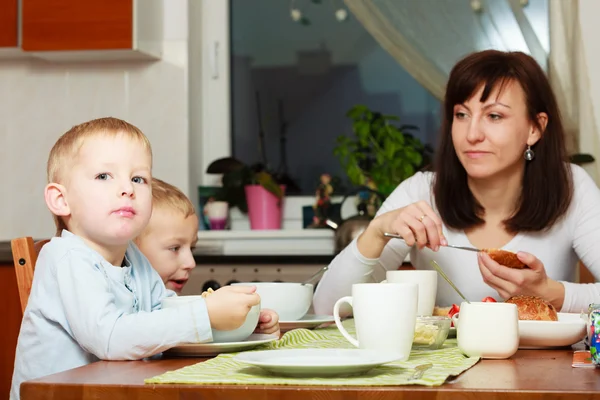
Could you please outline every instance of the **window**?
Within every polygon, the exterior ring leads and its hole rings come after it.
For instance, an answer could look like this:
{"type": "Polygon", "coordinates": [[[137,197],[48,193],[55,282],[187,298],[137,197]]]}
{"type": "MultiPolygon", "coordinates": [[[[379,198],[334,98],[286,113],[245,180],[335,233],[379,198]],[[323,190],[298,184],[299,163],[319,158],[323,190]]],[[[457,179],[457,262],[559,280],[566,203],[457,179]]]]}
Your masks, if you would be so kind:
{"type": "MultiPolygon", "coordinates": [[[[363,104],[374,110],[398,116],[401,124],[415,125],[420,129],[416,135],[425,143],[435,145],[441,117],[441,104],[405,71],[376,41],[347,10],[347,20],[338,21],[335,11],[346,8],[343,1],[219,0],[204,3],[203,24],[205,55],[203,62],[203,169],[215,158],[231,155],[249,164],[263,161],[262,152],[271,170],[286,172],[298,186],[296,194],[313,195],[320,175],[326,173],[345,179],[345,174],[333,153],[337,137],[342,134],[351,135],[351,123],[345,114],[354,105],[363,104]],[[310,22],[304,24],[292,18],[290,8],[293,3],[310,22]],[[259,144],[259,135],[264,135],[264,149],[259,144]]],[[[211,184],[210,177],[204,176],[203,184],[211,184]]]]}

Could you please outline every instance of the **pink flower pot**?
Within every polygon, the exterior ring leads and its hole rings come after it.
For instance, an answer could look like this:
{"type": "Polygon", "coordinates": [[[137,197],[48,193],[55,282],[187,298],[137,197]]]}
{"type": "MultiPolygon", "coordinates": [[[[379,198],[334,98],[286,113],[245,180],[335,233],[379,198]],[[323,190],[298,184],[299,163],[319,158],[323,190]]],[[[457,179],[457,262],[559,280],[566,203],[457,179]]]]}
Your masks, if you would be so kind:
{"type": "MultiPolygon", "coordinates": [[[[283,197],[280,201],[276,196],[259,185],[247,185],[245,188],[246,199],[248,206],[248,213],[251,230],[276,230],[281,229],[283,202],[283,197]]],[[[285,194],[285,186],[281,184],[281,189],[285,194]]]]}

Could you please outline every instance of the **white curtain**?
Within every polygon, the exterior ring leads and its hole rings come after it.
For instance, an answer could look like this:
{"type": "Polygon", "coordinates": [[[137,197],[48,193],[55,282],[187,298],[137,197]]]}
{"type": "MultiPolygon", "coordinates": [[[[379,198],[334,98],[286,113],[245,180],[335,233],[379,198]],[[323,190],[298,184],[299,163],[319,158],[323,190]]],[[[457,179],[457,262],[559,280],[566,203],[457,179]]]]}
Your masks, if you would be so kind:
{"type": "Polygon", "coordinates": [[[493,48],[500,50],[516,50],[528,53],[547,71],[564,117],[568,138],[567,142],[570,153],[578,152],[579,144],[581,81],[586,75],[582,77],[578,60],[582,51],[579,22],[579,2],[600,2],[596,0],[371,0],[345,0],[346,5],[357,19],[385,50],[393,56],[403,68],[436,97],[441,100],[450,70],[459,59],[470,52],[493,48]]]}
{"type": "MultiPolygon", "coordinates": [[[[571,5],[571,11],[576,14],[571,19],[574,29],[574,34],[569,49],[571,53],[564,52],[563,57],[573,58],[574,65],[573,80],[578,91],[572,100],[573,108],[573,115],[579,129],[577,144],[580,152],[592,154],[598,160],[600,156],[600,132],[598,128],[600,124],[600,50],[597,40],[600,36],[600,25],[597,20],[600,13],[600,2],[596,0],[568,0],[571,5]]],[[[595,164],[589,165],[585,168],[595,180],[597,184],[600,183],[600,171],[599,164],[596,160],[595,164]]],[[[567,11],[557,7],[563,7],[563,0],[552,0],[552,6],[556,6],[556,13],[567,11]]],[[[562,55],[557,53],[557,59],[562,55]]]]}
{"type": "MultiPolygon", "coordinates": [[[[344,0],[347,6],[355,17],[389,54],[424,87],[440,100],[443,96],[445,85],[450,71],[456,62],[470,52],[492,48],[503,50],[519,50],[532,54],[545,69],[548,51],[544,47],[544,41],[539,38],[540,30],[530,22],[519,0],[438,0],[344,0]],[[517,14],[513,13],[513,8],[517,9],[517,14]],[[535,49],[532,53],[529,46],[535,49]],[[526,38],[523,32],[528,34],[526,38]]],[[[547,0],[531,0],[538,4],[545,5],[547,0]]]]}
{"type": "Polygon", "coordinates": [[[578,18],[579,14],[578,0],[550,0],[550,52],[548,74],[560,108],[567,134],[567,143],[570,153],[579,152],[580,105],[580,65],[582,61],[580,56],[582,51],[580,30],[578,18]]]}

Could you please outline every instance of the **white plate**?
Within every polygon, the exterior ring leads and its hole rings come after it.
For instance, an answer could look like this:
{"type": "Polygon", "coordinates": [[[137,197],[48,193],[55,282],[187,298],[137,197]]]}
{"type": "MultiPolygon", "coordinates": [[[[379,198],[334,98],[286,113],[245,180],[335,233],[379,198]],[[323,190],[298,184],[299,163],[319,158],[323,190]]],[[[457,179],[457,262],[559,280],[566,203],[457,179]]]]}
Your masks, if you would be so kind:
{"type": "Polygon", "coordinates": [[[334,316],[320,315],[307,314],[300,319],[295,321],[279,321],[280,328],[281,332],[285,332],[293,329],[304,328],[308,329],[317,327],[321,325],[326,323],[330,323],[334,322],[334,316]]]}
{"type": "Polygon", "coordinates": [[[246,340],[238,342],[220,343],[209,343],[187,344],[171,348],[165,352],[167,354],[181,356],[214,356],[223,353],[236,352],[248,350],[263,344],[269,343],[278,339],[278,335],[264,334],[251,334],[246,340]]]}
{"type": "Polygon", "coordinates": [[[328,376],[353,375],[366,372],[377,366],[402,359],[402,355],[388,352],[358,349],[281,349],[279,350],[271,350],[246,352],[236,355],[234,359],[241,362],[260,367],[265,370],[280,375],[306,377],[313,376],[328,376]]]}
{"type": "Polygon", "coordinates": [[[586,336],[586,322],[579,314],[569,313],[558,313],[558,321],[537,321],[519,320],[519,329],[520,339],[519,348],[540,348],[569,346],[578,342],[586,336]]]}

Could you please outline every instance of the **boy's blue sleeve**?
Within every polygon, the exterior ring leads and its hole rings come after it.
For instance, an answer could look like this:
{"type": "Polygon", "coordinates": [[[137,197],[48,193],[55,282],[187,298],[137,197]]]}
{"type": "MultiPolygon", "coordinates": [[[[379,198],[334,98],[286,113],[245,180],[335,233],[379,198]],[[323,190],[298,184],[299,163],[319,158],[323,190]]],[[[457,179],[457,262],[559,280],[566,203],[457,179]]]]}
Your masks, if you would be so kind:
{"type": "Polygon", "coordinates": [[[160,300],[168,293],[160,279],[151,286],[152,312],[127,313],[117,307],[110,285],[109,278],[88,252],[76,249],[68,252],[58,264],[56,270],[56,277],[61,301],[64,307],[64,311],[75,340],[87,351],[104,360],[129,360],[145,358],[181,344],[212,341],[212,334],[205,301],[201,299],[175,308],[160,310],[160,300]]]}

